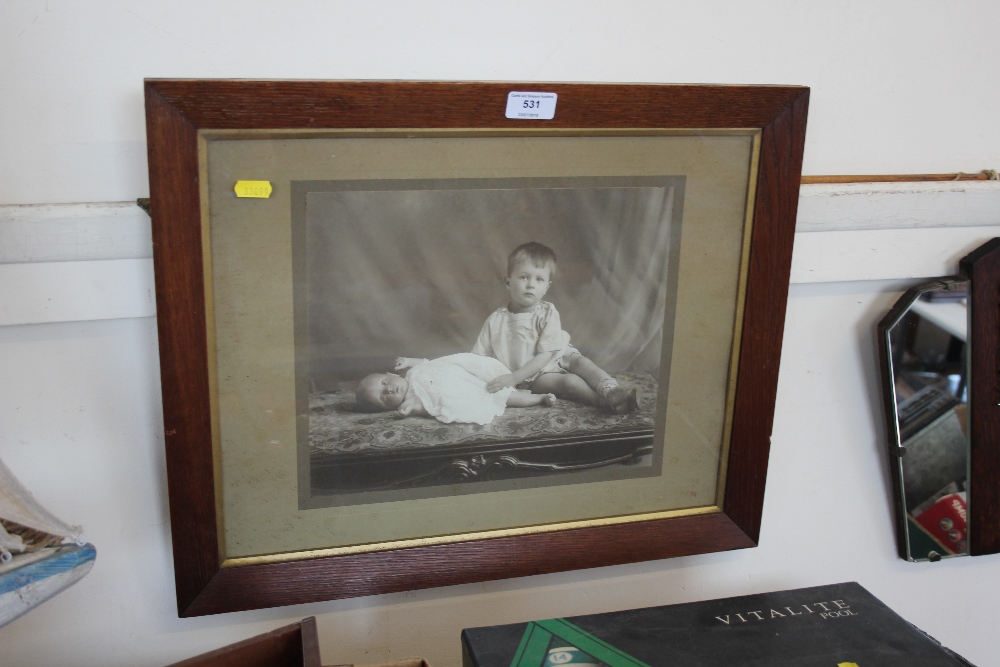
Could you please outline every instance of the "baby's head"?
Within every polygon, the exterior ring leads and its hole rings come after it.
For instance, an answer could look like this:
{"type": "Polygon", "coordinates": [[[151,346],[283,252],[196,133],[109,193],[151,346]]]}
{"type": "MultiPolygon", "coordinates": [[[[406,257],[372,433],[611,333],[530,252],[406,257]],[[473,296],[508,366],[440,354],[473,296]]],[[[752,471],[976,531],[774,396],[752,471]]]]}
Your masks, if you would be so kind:
{"type": "Polygon", "coordinates": [[[556,254],[551,248],[536,242],[529,242],[516,247],[509,256],[506,283],[511,295],[511,308],[518,312],[524,312],[534,307],[544,296],[550,287],[556,268],[556,254]]]}
{"type": "Polygon", "coordinates": [[[404,399],[408,386],[408,381],[402,377],[392,373],[377,373],[366,376],[360,383],[356,391],[356,404],[359,411],[366,412],[377,412],[395,410],[400,406],[404,399]]]}

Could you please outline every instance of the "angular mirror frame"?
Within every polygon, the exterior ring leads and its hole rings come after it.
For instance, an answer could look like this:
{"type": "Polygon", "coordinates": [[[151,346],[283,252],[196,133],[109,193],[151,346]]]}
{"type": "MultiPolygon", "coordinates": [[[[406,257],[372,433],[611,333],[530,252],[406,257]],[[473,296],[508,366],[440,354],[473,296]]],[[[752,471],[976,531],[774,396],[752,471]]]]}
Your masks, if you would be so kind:
{"type": "MultiPolygon", "coordinates": [[[[938,554],[933,551],[929,552],[928,558],[915,558],[912,553],[909,515],[906,505],[906,493],[904,460],[907,450],[903,445],[903,436],[900,425],[896,378],[897,370],[901,373],[903,369],[896,369],[893,362],[892,345],[892,335],[910,313],[915,312],[914,304],[924,295],[941,291],[950,292],[969,286],[971,291],[970,282],[962,275],[938,278],[911,288],[900,297],[878,326],[880,366],[883,383],[882,393],[886,418],[886,432],[888,441],[889,466],[891,471],[893,506],[896,529],[897,546],[900,557],[911,562],[939,561],[943,558],[951,558],[969,555],[965,553],[938,554]]],[[[968,455],[969,441],[966,437],[966,467],[968,467],[968,455]]]]}
{"type": "Polygon", "coordinates": [[[969,375],[968,425],[969,457],[967,480],[968,536],[968,555],[975,556],[1000,552],[1000,349],[1000,238],[994,238],[960,261],[960,275],[936,279],[911,288],[898,301],[878,325],[878,343],[890,471],[891,475],[897,546],[901,559],[912,560],[908,549],[906,512],[902,492],[902,459],[891,360],[889,334],[921,294],[961,281],[968,280],[970,310],[968,343],[969,375]]]}

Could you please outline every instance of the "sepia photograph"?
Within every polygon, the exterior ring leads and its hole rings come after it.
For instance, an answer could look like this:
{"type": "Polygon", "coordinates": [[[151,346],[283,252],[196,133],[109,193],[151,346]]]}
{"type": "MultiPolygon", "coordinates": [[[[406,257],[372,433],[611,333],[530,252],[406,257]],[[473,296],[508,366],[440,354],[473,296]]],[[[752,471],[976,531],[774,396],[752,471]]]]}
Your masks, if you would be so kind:
{"type": "Polygon", "coordinates": [[[298,446],[307,452],[299,479],[312,508],[661,475],[664,456],[652,444],[658,406],[665,400],[672,340],[684,187],[684,177],[630,177],[332,181],[292,183],[297,398],[300,408],[298,446]]]}

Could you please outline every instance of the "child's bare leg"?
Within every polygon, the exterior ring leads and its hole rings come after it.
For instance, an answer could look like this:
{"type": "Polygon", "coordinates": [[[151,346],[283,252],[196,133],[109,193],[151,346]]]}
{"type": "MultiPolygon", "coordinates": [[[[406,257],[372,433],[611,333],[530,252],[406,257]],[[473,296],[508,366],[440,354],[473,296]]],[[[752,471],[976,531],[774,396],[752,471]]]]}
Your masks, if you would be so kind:
{"type": "Polygon", "coordinates": [[[610,407],[616,414],[626,414],[638,410],[638,398],[636,389],[621,387],[615,379],[588,358],[577,352],[563,358],[563,367],[572,373],[582,378],[594,392],[604,400],[603,406],[610,407]]]}
{"type": "Polygon", "coordinates": [[[582,377],[568,373],[543,373],[531,385],[531,392],[538,394],[551,393],[559,398],[598,407],[605,407],[606,403],[588,384],[582,377]]]}
{"type": "Polygon", "coordinates": [[[556,395],[552,393],[536,394],[526,391],[518,390],[511,393],[508,397],[506,403],[506,407],[532,407],[540,405],[551,406],[556,402],[556,395]]]}
{"type": "Polygon", "coordinates": [[[579,376],[593,389],[597,391],[602,382],[613,379],[608,373],[596,365],[593,361],[579,353],[562,357],[563,367],[571,373],[579,376]]]}

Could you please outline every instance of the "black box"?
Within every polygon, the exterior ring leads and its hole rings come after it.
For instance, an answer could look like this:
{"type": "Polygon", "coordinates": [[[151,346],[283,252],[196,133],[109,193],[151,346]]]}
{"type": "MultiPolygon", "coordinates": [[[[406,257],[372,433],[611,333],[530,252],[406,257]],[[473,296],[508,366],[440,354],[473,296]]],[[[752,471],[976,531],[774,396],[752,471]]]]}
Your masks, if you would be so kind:
{"type": "Polygon", "coordinates": [[[611,667],[653,667],[679,665],[689,667],[958,667],[970,664],[903,619],[855,582],[676,605],[464,630],[462,634],[464,667],[580,667],[607,665],[611,667]]]}

